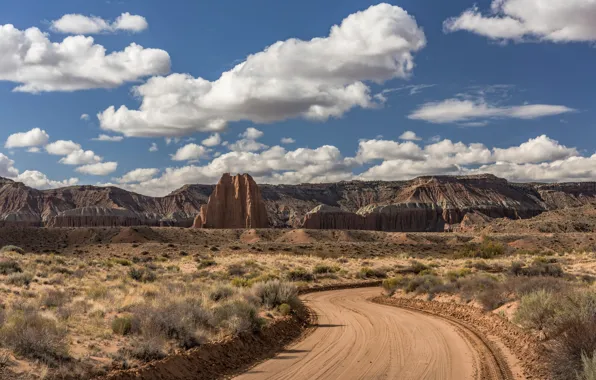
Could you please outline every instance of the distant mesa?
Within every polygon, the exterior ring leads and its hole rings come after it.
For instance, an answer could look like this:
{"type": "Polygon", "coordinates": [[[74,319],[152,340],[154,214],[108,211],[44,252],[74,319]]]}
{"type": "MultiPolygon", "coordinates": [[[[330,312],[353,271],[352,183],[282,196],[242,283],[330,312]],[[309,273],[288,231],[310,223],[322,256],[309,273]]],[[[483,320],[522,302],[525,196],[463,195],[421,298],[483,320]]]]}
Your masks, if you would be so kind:
{"type": "Polygon", "coordinates": [[[45,190],[38,190],[8,179],[0,178],[0,227],[122,227],[145,226],[215,228],[275,228],[391,231],[392,232],[465,231],[496,223],[503,219],[529,219],[546,212],[587,206],[592,211],[596,205],[596,182],[548,183],[514,183],[492,175],[456,176],[429,176],[401,181],[350,181],[287,185],[258,184],[248,175],[232,176],[226,173],[217,185],[188,184],[163,197],[146,196],[115,187],[77,186],[45,190]]]}
{"type": "Polygon", "coordinates": [[[266,207],[263,201],[259,187],[251,176],[247,174],[232,176],[228,173],[225,173],[216,186],[206,205],[202,206],[199,214],[195,219],[193,226],[195,228],[224,228],[235,229],[268,228],[269,224],[266,207]]]}

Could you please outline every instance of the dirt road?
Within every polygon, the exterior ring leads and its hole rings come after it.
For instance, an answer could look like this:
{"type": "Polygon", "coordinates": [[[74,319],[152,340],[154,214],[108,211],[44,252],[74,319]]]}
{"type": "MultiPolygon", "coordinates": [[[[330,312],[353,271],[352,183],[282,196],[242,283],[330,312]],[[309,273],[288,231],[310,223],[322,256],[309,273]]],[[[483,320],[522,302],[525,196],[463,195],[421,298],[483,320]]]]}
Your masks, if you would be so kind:
{"type": "Polygon", "coordinates": [[[459,325],[435,316],[373,303],[366,299],[379,295],[380,288],[364,288],[333,291],[309,294],[304,297],[306,304],[318,314],[317,325],[313,332],[275,357],[258,365],[236,379],[244,380],[259,379],[397,379],[403,380],[434,379],[502,379],[498,366],[490,351],[477,336],[459,325]]]}

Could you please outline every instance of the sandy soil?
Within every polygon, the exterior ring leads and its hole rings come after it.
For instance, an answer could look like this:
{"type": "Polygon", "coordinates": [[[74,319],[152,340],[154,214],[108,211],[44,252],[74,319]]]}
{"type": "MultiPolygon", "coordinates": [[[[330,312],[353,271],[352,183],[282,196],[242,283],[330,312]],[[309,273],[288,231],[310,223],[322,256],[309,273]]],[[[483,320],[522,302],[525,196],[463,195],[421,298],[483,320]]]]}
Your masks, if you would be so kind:
{"type": "Polygon", "coordinates": [[[309,294],[304,297],[306,304],[317,313],[318,319],[316,327],[313,332],[272,359],[264,362],[237,378],[241,380],[258,379],[421,379],[500,379],[499,375],[492,368],[483,368],[486,360],[482,348],[467,331],[439,317],[372,303],[368,299],[380,294],[379,288],[367,289],[352,289],[309,294]]]}

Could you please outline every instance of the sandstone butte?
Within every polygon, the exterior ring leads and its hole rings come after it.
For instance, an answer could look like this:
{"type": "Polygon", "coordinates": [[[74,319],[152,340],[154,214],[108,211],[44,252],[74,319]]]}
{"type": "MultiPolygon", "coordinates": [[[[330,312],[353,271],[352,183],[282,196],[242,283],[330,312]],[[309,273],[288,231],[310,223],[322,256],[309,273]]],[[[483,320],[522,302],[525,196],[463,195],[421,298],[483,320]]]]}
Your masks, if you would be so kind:
{"type": "Polygon", "coordinates": [[[195,219],[193,227],[197,228],[268,228],[269,224],[266,207],[263,201],[259,187],[251,176],[247,174],[232,176],[228,173],[225,173],[216,186],[207,203],[201,207],[200,212],[195,219]]]}

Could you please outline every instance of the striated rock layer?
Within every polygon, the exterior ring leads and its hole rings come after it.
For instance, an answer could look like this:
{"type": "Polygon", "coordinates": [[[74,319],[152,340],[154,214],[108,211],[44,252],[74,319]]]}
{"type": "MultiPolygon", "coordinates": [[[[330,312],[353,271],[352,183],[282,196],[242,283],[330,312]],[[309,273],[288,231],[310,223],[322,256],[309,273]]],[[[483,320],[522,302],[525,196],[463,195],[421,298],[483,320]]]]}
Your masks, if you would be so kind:
{"type": "Polygon", "coordinates": [[[221,178],[210,197],[208,203],[202,206],[199,215],[197,216],[193,225],[194,228],[267,228],[269,225],[266,208],[261,195],[260,189],[252,177],[247,174],[232,176],[227,172],[221,178]]]}
{"type": "MultiPolygon", "coordinates": [[[[596,182],[584,182],[549,184],[537,183],[512,183],[491,175],[471,176],[426,176],[407,181],[355,181],[321,184],[277,185],[261,185],[257,188],[261,195],[271,227],[284,228],[345,229],[374,229],[396,231],[438,231],[455,229],[469,213],[477,213],[493,218],[527,219],[547,211],[584,206],[593,208],[596,203],[596,182]],[[325,209],[313,210],[323,204],[325,209]]],[[[31,227],[55,226],[90,227],[104,227],[138,225],[190,227],[216,188],[216,185],[187,185],[163,197],[145,196],[114,187],[78,186],[41,191],[7,179],[0,178],[0,226],[31,227]]],[[[266,214],[262,211],[251,213],[251,221],[233,222],[235,226],[262,225],[263,220],[255,222],[253,216],[266,214]]],[[[221,225],[217,217],[209,221],[221,225]]],[[[206,208],[205,219],[210,219],[206,208]]],[[[202,217],[197,226],[204,224],[202,217]]],[[[238,220],[237,215],[230,218],[238,220]]]]}

